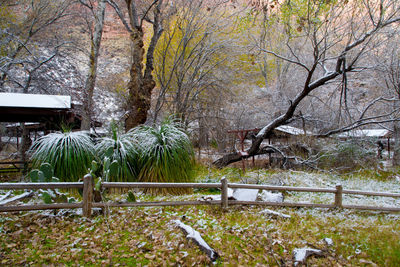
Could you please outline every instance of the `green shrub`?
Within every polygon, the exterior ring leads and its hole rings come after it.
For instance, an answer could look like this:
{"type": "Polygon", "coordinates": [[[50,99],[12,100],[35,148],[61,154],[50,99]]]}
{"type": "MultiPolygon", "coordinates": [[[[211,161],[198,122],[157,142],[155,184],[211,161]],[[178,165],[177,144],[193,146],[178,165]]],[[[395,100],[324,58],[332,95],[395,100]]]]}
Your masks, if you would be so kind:
{"type": "Polygon", "coordinates": [[[117,172],[109,177],[110,181],[119,182],[129,182],[136,181],[136,177],[139,172],[137,161],[138,161],[138,146],[133,136],[129,133],[123,134],[118,134],[116,127],[112,127],[112,137],[106,137],[99,139],[95,147],[96,153],[99,158],[103,160],[108,157],[111,162],[117,161],[119,167],[117,172]]]}
{"type": "MultiPolygon", "coordinates": [[[[144,182],[189,182],[193,181],[194,154],[191,142],[187,135],[176,121],[170,120],[166,120],[159,126],[152,127],[148,126],[139,126],[130,131],[132,138],[136,140],[140,146],[140,155],[138,163],[140,167],[140,171],[138,176],[138,180],[144,182]]],[[[177,188],[172,189],[148,190],[148,192],[155,193],[167,193],[178,194],[188,191],[177,188]]]]}
{"type": "MultiPolygon", "coordinates": [[[[49,163],[54,169],[54,176],[59,177],[61,181],[76,181],[83,177],[86,173],[90,172],[95,176],[101,177],[106,181],[129,182],[138,180],[144,182],[192,182],[194,175],[194,153],[190,139],[177,121],[167,120],[159,126],[139,126],[124,134],[118,134],[116,127],[112,128],[112,137],[99,138],[94,146],[89,136],[82,132],[53,133],[40,138],[31,146],[33,168],[38,168],[43,163],[49,163]],[[91,165],[96,153],[96,161],[91,165]],[[112,172],[106,171],[109,169],[117,169],[112,172]],[[103,168],[107,162],[110,167],[103,168]]],[[[180,194],[189,190],[175,189],[147,190],[152,193],[167,193],[180,194]]]]}
{"type": "Polygon", "coordinates": [[[86,174],[95,154],[94,145],[90,137],[84,132],[66,132],[64,133],[59,132],[55,133],[51,133],[42,137],[41,137],[34,142],[29,150],[31,154],[32,166],[34,168],[39,169],[42,163],[48,163],[54,168],[54,176],[58,177],[62,182],[77,181],[86,174]]]}

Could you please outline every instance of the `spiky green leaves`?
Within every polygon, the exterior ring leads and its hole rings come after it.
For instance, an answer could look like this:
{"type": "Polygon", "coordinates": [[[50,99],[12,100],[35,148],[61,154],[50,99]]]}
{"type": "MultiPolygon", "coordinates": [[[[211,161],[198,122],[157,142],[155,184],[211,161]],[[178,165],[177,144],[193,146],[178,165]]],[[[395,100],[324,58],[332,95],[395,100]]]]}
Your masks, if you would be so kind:
{"type": "Polygon", "coordinates": [[[40,168],[42,163],[48,163],[54,168],[54,176],[58,177],[62,181],[77,181],[85,175],[94,157],[95,152],[93,143],[89,136],[84,132],[70,132],[62,133],[58,132],[56,133],[51,133],[36,140],[30,149],[31,154],[32,166],[34,168],[40,168]]]}
{"type": "MultiPolygon", "coordinates": [[[[168,120],[158,127],[140,126],[130,131],[130,133],[137,141],[140,146],[140,156],[139,160],[140,170],[138,177],[138,181],[149,182],[188,182],[192,181],[192,173],[194,162],[194,156],[192,146],[190,140],[184,131],[180,127],[178,123],[173,121],[168,120]]],[[[181,193],[182,189],[169,189],[167,193],[181,193]]],[[[166,192],[164,189],[160,191],[166,192]]]]}
{"type": "MultiPolygon", "coordinates": [[[[82,132],[55,133],[44,136],[37,140],[31,148],[32,154],[33,167],[38,168],[41,163],[49,163],[54,169],[54,175],[62,181],[77,181],[89,171],[95,173],[100,171],[103,181],[129,182],[138,180],[145,182],[191,182],[193,176],[194,156],[191,141],[176,121],[167,120],[159,126],[140,126],[124,134],[120,134],[113,128],[112,136],[98,139],[98,143],[94,146],[89,136],[82,132]],[[92,161],[96,155],[96,160],[92,161]]],[[[160,191],[177,194],[185,191],[181,189],[162,190],[160,191]]],[[[34,174],[39,181],[39,174],[50,171],[45,168],[34,174]]]]}
{"type": "Polygon", "coordinates": [[[127,182],[135,181],[135,178],[138,172],[137,166],[136,162],[138,157],[138,147],[134,138],[129,134],[118,134],[115,128],[113,128],[112,138],[107,137],[99,139],[95,147],[96,152],[100,159],[103,159],[103,164],[108,166],[104,166],[104,170],[108,171],[109,177],[108,177],[110,181],[127,182]]]}

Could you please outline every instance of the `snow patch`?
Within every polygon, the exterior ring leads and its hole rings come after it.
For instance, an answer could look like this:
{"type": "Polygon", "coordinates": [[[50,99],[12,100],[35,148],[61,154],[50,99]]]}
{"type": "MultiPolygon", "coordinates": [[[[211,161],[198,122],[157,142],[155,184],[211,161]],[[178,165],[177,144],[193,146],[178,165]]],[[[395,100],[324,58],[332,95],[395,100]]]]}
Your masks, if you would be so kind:
{"type": "Polygon", "coordinates": [[[256,201],[257,199],[259,190],[257,189],[244,189],[238,188],[233,191],[233,198],[239,201],[256,201]]]}
{"type": "Polygon", "coordinates": [[[259,196],[262,201],[269,202],[282,202],[284,201],[284,197],[282,193],[274,193],[267,191],[263,190],[259,196]]]}
{"type": "Polygon", "coordinates": [[[0,106],[7,107],[14,107],[37,108],[43,108],[66,109],[71,109],[71,96],[49,95],[30,94],[12,93],[0,93],[0,106]]]}
{"type": "Polygon", "coordinates": [[[330,238],[324,238],[323,240],[326,244],[328,246],[332,246],[334,243],[332,239],[330,238]]]}

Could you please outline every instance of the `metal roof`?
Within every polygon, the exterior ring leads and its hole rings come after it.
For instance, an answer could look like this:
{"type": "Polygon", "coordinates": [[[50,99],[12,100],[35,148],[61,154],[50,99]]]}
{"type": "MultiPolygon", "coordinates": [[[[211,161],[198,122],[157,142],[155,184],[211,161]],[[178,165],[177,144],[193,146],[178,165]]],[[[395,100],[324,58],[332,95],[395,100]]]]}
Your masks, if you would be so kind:
{"type": "Polygon", "coordinates": [[[0,93],[0,107],[25,108],[35,108],[58,109],[71,109],[71,96],[51,95],[28,94],[14,93],[0,93]]]}

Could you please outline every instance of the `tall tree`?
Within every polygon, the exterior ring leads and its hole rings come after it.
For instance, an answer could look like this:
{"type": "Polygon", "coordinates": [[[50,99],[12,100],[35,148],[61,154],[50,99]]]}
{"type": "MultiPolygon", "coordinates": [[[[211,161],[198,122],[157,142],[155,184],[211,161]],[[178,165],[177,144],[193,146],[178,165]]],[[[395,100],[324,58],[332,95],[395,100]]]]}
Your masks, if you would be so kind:
{"type": "Polygon", "coordinates": [[[163,31],[162,23],[163,17],[162,11],[170,7],[163,6],[163,0],[142,1],[132,0],[125,0],[129,20],[126,21],[123,13],[117,3],[112,0],[107,1],[115,10],[130,34],[131,47],[131,54],[130,79],[127,86],[129,94],[127,102],[127,109],[125,123],[125,129],[128,130],[138,125],[145,123],[147,119],[147,115],[151,105],[151,94],[156,84],[153,77],[154,61],[154,52],[159,39],[163,31]],[[151,23],[153,32],[146,52],[145,50],[144,37],[145,31],[145,23],[151,23]]]}
{"type": "Polygon", "coordinates": [[[84,130],[89,130],[91,126],[92,119],[93,105],[93,95],[96,81],[98,60],[100,49],[101,41],[103,30],[105,13],[106,5],[106,0],[97,0],[97,8],[94,12],[94,7],[91,3],[87,3],[81,0],[81,4],[88,8],[92,13],[94,17],[95,21],[94,26],[94,31],[90,31],[91,35],[90,42],[90,53],[89,57],[88,70],[84,87],[83,92],[84,102],[82,118],[81,129],[84,130]]]}
{"type": "Polygon", "coordinates": [[[229,18],[220,18],[223,11],[220,1],[209,3],[202,0],[197,1],[182,0],[175,1],[176,13],[167,20],[164,32],[156,51],[155,58],[158,63],[155,69],[155,74],[159,87],[157,99],[153,114],[153,121],[156,121],[162,108],[170,114],[174,114],[180,117],[183,122],[188,123],[188,119],[193,119],[192,115],[196,112],[197,107],[201,108],[200,102],[204,102],[210,95],[212,91],[223,91],[222,82],[216,75],[216,70],[221,71],[218,67],[225,62],[227,57],[228,35],[222,33],[229,25],[229,18]]]}
{"type": "MultiPolygon", "coordinates": [[[[394,111],[394,116],[399,116],[398,112],[400,108],[400,51],[398,47],[398,39],[392,35],[398,35],[398,32],[390,34],[387,49],[384,51],[380,51],[377,56],[376,60],[378,64],[377,70],[379,71],[380,84],[388,91],[388,97],[393,97],[394,96],[397,101],[393,101],[391,109],[394,111]]],[[[393,158],[393,165],[400,166],[400,122],[394,121],[392,126],[393,135],[393,139],[395,143],[393,151],[394,151],[393,158]]]]}
{"type": "Polygon", "coordinates": [[[282,55],[275,51],[260,47],[261,51],[286,61],[294,65],[304,73],[304,77],[298,89],[297,95],[290,100],[283,113],[264,126],[254,139],[246,154],[236,153],[228,154],[214,162],[216,166],[221,167],[240,160],[244,157],[252,156],[260,152],[262,141],[270,135],[273,129],[281,125],[287,124],[292,120],[299,105],[313,92],[324,87],[327,83],[338,80],[344,83],[342,89],[346,93],[346,78],[348,74],[365,69],[356,67],[371,48],[374,40],[379,37],[382,30],[391,26],[400,21],[400,2],[391,0],[369,1],[335,1],[291,0],[283,3],[280,9],[280,23],[284,23],[287,38],[285,44],[290,54],[282,55]]]}

